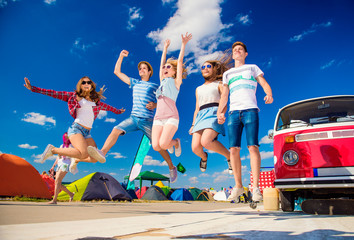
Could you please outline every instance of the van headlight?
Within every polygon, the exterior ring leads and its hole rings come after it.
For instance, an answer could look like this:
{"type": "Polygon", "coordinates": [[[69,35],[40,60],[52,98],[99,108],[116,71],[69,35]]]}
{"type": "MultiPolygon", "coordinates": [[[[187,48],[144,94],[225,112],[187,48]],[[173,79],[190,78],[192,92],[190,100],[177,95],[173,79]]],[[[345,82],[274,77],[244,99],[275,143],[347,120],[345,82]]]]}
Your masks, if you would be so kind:
{"type": "Polygon", "coordinates": [[[285,152],[283,156],[283,159],[286,164],[292,166],[296,164],[297,164],[298,160],[299,160],[299,156],[298,155],[295,151],[291,150],[290,150],[286,152],[285,152]]]}

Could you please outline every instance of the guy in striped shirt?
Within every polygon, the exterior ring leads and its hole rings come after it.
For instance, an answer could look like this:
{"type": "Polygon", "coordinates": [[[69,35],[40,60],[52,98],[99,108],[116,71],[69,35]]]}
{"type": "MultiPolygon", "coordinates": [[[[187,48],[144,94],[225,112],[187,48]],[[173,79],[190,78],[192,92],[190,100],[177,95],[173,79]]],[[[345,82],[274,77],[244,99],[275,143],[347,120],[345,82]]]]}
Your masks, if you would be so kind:
{"type": "MultiPolygon", "coordinates": [[[[111,133],[106,140],[104,145],[101,150],[91,148],[89,151],[90,156],[95,156],[96,158],[103,159],[108,152],[115,144],[120,136],[130,132],[141,130],[149,139],[151,143],[151,132],[154,114],[154,110],[156,107],[156,100],[155,93],[159,85],[149,81],[153,73],[153,69],[149,63],[145,61],[140,62],[138,65],[139,74],[141,79],[130,78],[125,74],[121,72],[121,67],[123,58],[128,56],[129,52],[125,50],[122,50],[116,63],[114,72],[124,83],[128,84],[133,91],[133,105],[130,117],[126,119],[113,128],[111,133]]],[[[158,151],[167,163],[170,170],[175,169],[169,154],[166,150],[158,151]]],[[[170,176],[172,184],[177,178],[177,173],[174,171],[170,176]]]]}
{"type": "Polygon", "coordinates": [[[266,95],[264,98],[265,103],[269,104],[273,102],[272,91],[269,85],[263,76],[264,75],[257,65],[253,64],[245,64],[245,60],[248,55],[247,49],[245,44],[241,42],[235,42],[232,47],[232,57],[235,62],[235,66],[227,71],[223,73],[223,89],[217,114],[219,124],[225,123],[225,117],[223,111],[226,107],[228,100],[228,96],[230,93],[230,103],[228,123],[228,129],[230,153],[230,159],[234,175],[235,185],[228,200],[236,200],[244,191],[242,184],[242,168],[240,156],[242,130],[245,128],[248,149],[250,154],[251,167],[253,178],[253,192],[252,197],[253,201],[260,201],[262,197],[259,187],[259,180],[261,159],[259,149],[258,136],[259,120],[258,115],[259,109],[257,105],[256,95],[257,85],[259,83],[263,89],[266,95]]]}

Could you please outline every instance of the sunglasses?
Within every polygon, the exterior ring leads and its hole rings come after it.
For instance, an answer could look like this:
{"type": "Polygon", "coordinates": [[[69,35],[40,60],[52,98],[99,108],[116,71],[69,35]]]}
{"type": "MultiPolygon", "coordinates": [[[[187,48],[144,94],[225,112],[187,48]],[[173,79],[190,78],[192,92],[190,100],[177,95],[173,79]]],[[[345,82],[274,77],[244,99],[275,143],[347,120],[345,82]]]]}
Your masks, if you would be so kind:
{"type": "Polygon", "coordinates": [[[165,65],[161,68],[164,69],[171,69],[173,67],[170,65],[165,65]]]}
{"type": "Polygon", "coordinates": [[[204,70],[206,68],[211,68],[213,66],[210,64],[206,65],[205,65],[201,67],[201,70],[204,70]]]}
{"type": "Polygon", "coordinates": [[[93,83],[91,82],[93,81],[82,81],[82,85],[89,84],[93,83]]]}

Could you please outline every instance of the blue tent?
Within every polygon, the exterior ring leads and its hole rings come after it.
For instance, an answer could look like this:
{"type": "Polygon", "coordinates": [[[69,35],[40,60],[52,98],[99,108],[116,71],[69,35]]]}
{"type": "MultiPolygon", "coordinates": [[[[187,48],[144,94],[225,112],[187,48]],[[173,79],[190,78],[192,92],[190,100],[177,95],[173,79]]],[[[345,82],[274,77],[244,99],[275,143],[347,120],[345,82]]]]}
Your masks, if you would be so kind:
{"type": "Polygon", "coordinates": [[[172,194],[171,193],[170,200],[181,201],[190,201],[194,200],[193,196],[192,195],[188,190],[184,188],[182,188],[175,190],[172,194]]]}

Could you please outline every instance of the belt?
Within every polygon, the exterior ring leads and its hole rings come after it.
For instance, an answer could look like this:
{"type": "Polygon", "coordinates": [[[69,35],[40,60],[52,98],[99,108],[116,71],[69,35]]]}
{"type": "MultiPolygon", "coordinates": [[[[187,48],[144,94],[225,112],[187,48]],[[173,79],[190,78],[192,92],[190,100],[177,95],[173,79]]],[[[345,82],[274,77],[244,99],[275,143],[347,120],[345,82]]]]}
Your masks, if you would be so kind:
{"type": "Polygon", "coordinates": [[[199,107],[199,111],[204,109],[207,108],[214,107],[218,107],[219,105],[219,103],[210,103],[203,105],[199,107]]]}

